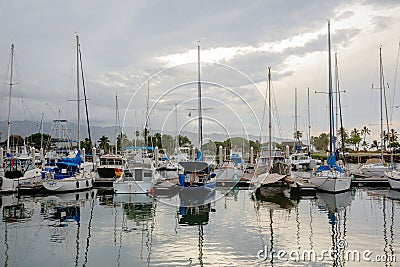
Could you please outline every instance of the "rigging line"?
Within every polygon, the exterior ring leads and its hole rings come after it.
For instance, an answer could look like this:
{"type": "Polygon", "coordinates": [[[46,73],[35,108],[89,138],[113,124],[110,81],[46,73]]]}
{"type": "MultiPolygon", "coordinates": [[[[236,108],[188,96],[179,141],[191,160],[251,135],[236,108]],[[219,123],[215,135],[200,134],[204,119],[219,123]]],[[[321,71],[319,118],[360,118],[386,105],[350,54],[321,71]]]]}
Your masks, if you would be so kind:
{"type": "MultiPolygon", "coordinates": [[[[389,127],[388,112],[387,104],[386,89],[384,78],[383,67],[383,63],[382,66],[382,81],[384,96],[385,108],[386,120],[387,128],[387,132],[388,138],[390,133],[389,127]]],[[[388,140],[389,144],[390,142],[390,137],[388,140]]]]}
{"type": "Polygon", "coordinates": [[[399,46],[397,55],[396,66],[395,73],[394,86],[393,90],[392,105],[390,117],[390,121],[392,121],[392,117],[394,105],[396,89],[397,81],[398,65],[399,61],[400,49],[400,43],[399,41],[399,46]]]}
{"type": "Polygon", "coordinates": [[[277,127],[279,136],[282,137],[282,130],[280,122],[279,114],[277,104],[273,83],[271,80],[272,94],[272,101],[273,111],[275,115],[274,114],[275,122],[275,127],[277,127]]]}
{"type": "MultiPolygon", "coordinates": [[[[82,81],[84,96],[84,101],[85,105],[86,113],[87,124],[89,141],[90,147],[92,146],[92,142],[90,129],[89,118],[88,108],[87,101],[86,89],[84,75],[82,59],[80,45],[80,43],[78,47],[79,51],[79,55],[81,74],[82,81]]],[[[80,101],[79,98],[78,101],[80,101]]]]}
{"type": "Polygon", "coordinates": [[[261,128],[260,126],[261,130],[259,140],[260,146],[262,143],[262,133],[264,124],[265,114],[266,107],[267,103],[268,87],[268,82],[267,84],[265,93],[264,102],[262,117],[261,122],[261,128]]]}

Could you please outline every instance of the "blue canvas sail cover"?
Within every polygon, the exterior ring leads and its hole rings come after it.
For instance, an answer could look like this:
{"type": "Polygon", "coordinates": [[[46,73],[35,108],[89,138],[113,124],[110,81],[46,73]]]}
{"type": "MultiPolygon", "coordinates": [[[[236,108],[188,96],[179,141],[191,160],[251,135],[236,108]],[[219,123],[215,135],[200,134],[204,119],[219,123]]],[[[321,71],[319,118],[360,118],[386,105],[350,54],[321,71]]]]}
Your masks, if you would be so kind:
{"type": "Polygon", "coordinates": [[[239,164],[242,163],[242,158],[237,154],[232,154],[230,157],[231,161],[235,163],[235,164],[239,164]]]}
{"type": "Polygon", "coordinates": [[[198,150],[197,152],[195,161],[197,162],[202,161],[203,155],[201,150],[198,150]]]}
{"type": "Polygon", "coordinates": [[[329,155],[327,159],[327,161],[328,165],[332,167],[336,165],[336,159],[335,155],[329,155]]]}
{"type": "Polygon", "coordinates": [[[79,150],[74,158],[62,158],[62,162],[69,163],[77,164],[77,165],[81,164],[81,155],[80,157],[81,151],[79,150]]]}

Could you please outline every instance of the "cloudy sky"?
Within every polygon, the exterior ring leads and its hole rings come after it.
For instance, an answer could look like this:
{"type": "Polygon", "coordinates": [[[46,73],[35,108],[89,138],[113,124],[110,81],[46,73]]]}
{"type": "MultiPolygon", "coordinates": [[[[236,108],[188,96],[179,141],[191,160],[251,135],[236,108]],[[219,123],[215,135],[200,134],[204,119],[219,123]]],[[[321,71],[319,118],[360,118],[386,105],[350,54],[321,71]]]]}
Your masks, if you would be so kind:
{"type": "Polygon", "coordinates": [[[201,46],[201,70],[204,124],[204,131],[234,135],[266,133],[268,128],[268,112],[263,117],[265,95],[267,88],[267,68],[271,65],[274,122],[273,127],[274,135],[291,138],[294,126],[295,87],[298,91],[298,129],[307,133],[307,87],[310,91],[312,136],[328,130],[327,95],[314,91],[327,92],[328,57],[327,50],[327,19],[331,20],[332,56],[337,51],[340,87],[347,92],[342,94],[344,125],[346,129],[366,127],[373,129],[372,138],[377,138],[379,131],[379,90],[370,88],[379,86],[379,47],[382,46],[385,81],[390,85],[387,94],[389,113],[393,115],[392,127],[400,131],[400,110],[390,108],[400,104],[400,92],[396,92],[396,73],[400,36],[400,3],[395,1],[334,1],[100,1],[0,1],[0,8],[0,106],[0,120],[7,120],[10,47],[14,42],[16,64],[14,76],[12,120],[40,120],[43,112],[46,122],[56,118],[59,112],[71,122],[76,122],[76,102],[67,101],[76,98],[76,34],[79,33],[91,123],[95,125],[114,126],[116,119],[116,93],[121,125],[142,128],[145,122],[147,92],[149,92],[149,112],[150,128],[170,132],[178,130],[196,131],[197,101],[197,44],[201,46]]]}

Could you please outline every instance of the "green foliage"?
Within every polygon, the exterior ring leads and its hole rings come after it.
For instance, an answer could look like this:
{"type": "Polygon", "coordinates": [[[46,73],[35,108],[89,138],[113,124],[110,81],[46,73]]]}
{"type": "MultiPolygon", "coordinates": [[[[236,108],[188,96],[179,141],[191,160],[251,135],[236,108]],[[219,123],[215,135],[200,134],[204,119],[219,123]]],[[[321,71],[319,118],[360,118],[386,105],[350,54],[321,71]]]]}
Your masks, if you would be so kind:
{"type": "Polygon", "coordinates": [[[326,151],[328,150],[329,140],[329,135],[326,133],[322,133],[317,137],[312,136],[311,139],[311,144],[317,149],[315,150],[322,151],[326,151]]]}
{"type": "Polygon", "coordinates": [[[35,133],[25,138],[25,141],[28,145],[33,146],[37,149],[38,149],[41,147],[41,143],[44,149],[47,149],[50,142],[49,142],[51,137],[47,134],[35,133]],[[43,143],[42,140],[42,135],[43,137],[43,143]]]}
{"type": "Polygon", "coordinates": [[[80,142],[80,146],[82,150],[84,148],[86,152],[87,152],[91,151],[92,147],[91,148],[91,143],[89,139],[90,138],[85,138],[85,140],[80,142]]]}
{"type": "Polygon", "coordinates": [[[118,135],[117,140],[117,147],[120,152],[123,148],[133,145],[132,144],[132,142],[130,142],[125,133],[122,133],[118,135]]]}
{"type": "Polygon", "coordinates": [[[99,148],[105,150],[105,151],[109,150],[110,146],[110,142],[108,137],[104,135],[99,139],[98,144],[99,142],[99,148]]]}
{"type": "Polygon", "coordinates": [[[179,146],[189,146],[191,145],[191,141],[190,140],[187,136],[182,136],[180,135],[178,136],[179,140],[179,146]]]}
{"type": "Polygon", "coordinates": [[[293,135],[293,136],[295,140],[300,142],[300,140],[303,136],[303,133],[300,131],[298,130],[294,132],[293,135]]]}

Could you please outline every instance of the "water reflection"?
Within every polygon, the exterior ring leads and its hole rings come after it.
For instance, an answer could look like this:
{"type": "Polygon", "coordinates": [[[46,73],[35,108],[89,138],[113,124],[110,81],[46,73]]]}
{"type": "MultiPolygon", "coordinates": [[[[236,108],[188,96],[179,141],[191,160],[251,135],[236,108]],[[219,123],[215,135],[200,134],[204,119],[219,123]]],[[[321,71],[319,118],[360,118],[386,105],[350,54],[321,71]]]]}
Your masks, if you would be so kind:
{"type": "Polygon", "coordinates": [[[289,191],[283,188],[275,187],[262,187],[255,193],[255,198],[257,201],[261,201],[261,204],[270,206],[270,208],[292,209],[296,206],[296,202],[290,199],[290,196],[289,191]]]}
{"type": "MultiPolygon", "coordinates": [[[[178,224],[188,226],[197,226],[198,234],[198,258],[200,266],[204,266],[203,259],[203,252],[204,234],[204,230],[203,226],[209,223],[210,212],[215,212],[215,209],[211,209],[211,203],[206,204],[198,206],[193,206],[189,207],[184,205],[179,207],[178,214],[178,224]]],[[[189,264],[191,265],[193,260],[192,258],[189,258],[189,264]]]]}
{"type": "MultiPolygon", "coordinates": [[[[31,219],[33,212],[33,210],[26,208],[23,203],[19,203],[17,198],[13,195],[7,195],[3,196],[0,196],[1,203],[2,207],[2,222],[5,222],[4,229],[4,266],[9,266],[9,251],[10,247],[9,242],[8,224],[15,223],[23,223],[31,219]]],[[[11,235],[11,241],[13,238],[11,235]]]]}
{"type": "Polygon", "coordinates": [[[83,262],[84,267],[87,263],[90,243],[94,204],[95,195],[94,191],[85,191],[83,192],[65,193],[54,195],[44,197],[41,202],[40,213],[43,219],[48,221],[48,225],[50,233],[50,242],[56,246],[62,246],[67,242],[67,237],[73,234],[69,232],[76,231],[75,238],[75,266],[79,265],[81,247],[83,242],[85,242],[83,262]],[[90,214],[88,220],[87,234],[83,237],[81,234],[81,208],[89,201],[90,203],[90,214]]]}
{"type": "Polygon", "coordinates": [[[255,208],[257,219],[257,223],[261,233],[264,227],[269,230],[269,242],[266,242],[263,237],[261,238],[262,248],[268,248],[268,251],[264,252],[271,256],[265,258],[269,259],[269,263],[274,267],[275,261],[274,253],[277,249],[275,243],[275,235],[274,212],[275,210],[282,211],[289,211],[295,207],[296,207],[297,203],[290,199],[290,195],[288,189],[280,187],[260,187],[256,192],[252,194],[252,198],[255,204],[255,208]],[[263,220],[262,215],[265,219],[266,215],[268,219],[268,226],[263,227],[262,222],[263,220]]]}
{"type": "Polygon", "coordinates": [[[44,264],[58,266],[83,265],[130,266],[216,266],[220,265],[235,266],[355,266],[354,262],[346,259],[346,249],[362,251],[368,249],[388,259],[379,263],[363,262],[358,266],[398,266],[389,260],[391,256],[398,256],[396,249],[400,244],[399,231],[400,192],[384,189],[359,189],[339,194],[318,193],[312,197],[301,197],[294,200],[287,190],[265,188],[254,194],[250,191],[234,189],[215,195],[205,205],[196,205],[177,195],[170,198],[171,206],[147,195],[116,195],[95,190],[80,193],[40,196],[25,196],[19,199],[14,195],[1,195],[0,254],[1,266],[40,266],[44,264]],[[300,252],[314,249],[319,257],[321,251],[332,249],[333,253],[325,256],[324,261],[308,262],[281,260],[276,257],[264,261],[257,258],[257,252],[266,245],[268,252],[283,250],[300,252]],[[342,240],[346,241],[348,246],[344,250],[342,240]]]}
{"type": "Polygon", "coordinates": [[[19,203],[17,204],[9,205],[3,207],[3,222],[11,223],[12,222],[23,222],[27,220],[31,219],[32,213],[33,211],[29,209],[25,208],[25,207],[23,203],[19,203]]]}
{"type": "Polygon", "coordinates": [[[113,199],[114,203],[122,206],[123,213],[122,218],[122,223],[119,238],[119,245],[117,259],[117,265],[121,266],[121,251],[123,243],[123,234],[140,233],[141,237],[140,255],[140,259],[145,262],[148,267],[150,264],[152,249],[153,232],[155,224],[155,220],[154,219],[156,204],[153,198],[146,194],[114,194],[113,199]]]}
{"type": "Polygon", "coordinates": [[[352,192],[350,191],[335,194],[329,193],[324,193],[318,192],[316,201],[319,209],[323,211],[327,212],[328,222],[330,226],[331,238],[331,247],[330,254],[325,257],[333,261],[333,266],[345,266],[346,262],[346,257],[345,253],[348,246],[348,241],[346,237],[347,233],[347,213],[348,207],[351,203],[352,199],[352,192]]]}

